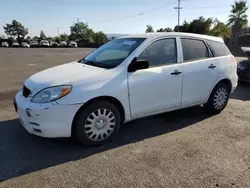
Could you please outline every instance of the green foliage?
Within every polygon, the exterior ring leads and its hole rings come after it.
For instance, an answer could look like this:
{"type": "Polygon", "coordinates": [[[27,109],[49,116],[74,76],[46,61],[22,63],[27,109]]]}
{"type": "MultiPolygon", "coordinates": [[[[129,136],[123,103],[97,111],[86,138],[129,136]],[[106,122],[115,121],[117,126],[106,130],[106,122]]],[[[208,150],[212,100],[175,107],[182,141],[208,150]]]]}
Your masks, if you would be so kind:
{"type": "Polygon", "coordinates": [[[40,33],[40,37],[41,41],[42,39],[46,39],[47,38],[43,30],[41,30],[40,33]]]}
{"type": "MultiPolygon", "coordinates": [[[[224,23],[219,21],[218,19],[214,19],[210,18],[199,17],[198,19],[195,19],[189,22],[185,21],[183,23],[179,28],[180,28],[180,32],[194,33],[199,34],[211,35],[221,37],[226,41],[229,41],[231,32],[231,27],[224,23]]],[[[174,31],[178,31],[178,26],[176,26],[174,30],[174,31]]]]}
{"type": "Polygon", "coordinates": [[[94,32],[93,30],[89,28],[88,24],[81,22],[77,21],[77,22],[73,24],[70,28],[71,35],[70,33],[69,38],[69,40],[79,40],[81,39],[87,42],[88,43],[90,43],[94,41],[94,32]]]}
{"type": "Polygon", "coordinates": [[[98,33],[97,31],[94,35],[94,42],[100,44],[106,43],[108,40],[107,36],[102,32],[100,30],[98,33]]]}
{"type": "MultiPolygon", "coordinates": [[[[208,18],[206,19],[202,16],[197,19],[195,19],[190,22],[184,21],[183,25],[181,26],[180,27],[180,32],[185,32],[201,34],[209,34],[209,32],[213,22],[212,18],[208,18]]],[[[177,28],[177,26],[175,29],[176,32],[177,28]]]]}
{"type": "Polygon", "coordinates": [[[53,42],[54,41],[58,43],[60,43],[61,39],[59,36],[57,36],[53,38],[53,42]]]}
{"type": "Polygon", "coordinates": [[[145,26],[147,27],[145,32],[147,33],[154,32],[153,27],[150,25],[145,26]]]}
{"type": "Polygon", "coordinates": [[[28,34],[28,29],[24,27],[21,23],[15,20],[13,20],[11,24],[8,24],[7,22],[6,26],[2,27],[4,28],[4,31],[8,36],[15,37],[19,38],[24,37],[28,34]]]}
{"type": "Polygon", "coordinates": [[[230,36],[230,34],[231,28],[229,27],[225,24],[216,19],[213,24],[214,24],[214,27],[210,30],[209,34],[214,36],[218,36],[223,38],[225,40],[229,40],[230,36]]]}
{"type": "Polygon", "coordinates": [[[68,41],[68,36],[65,32],[63,35],[62,33],[59,37],[59,40],[62,41],[68,41]]]}
{"type": "Polygon", "coordinates": [[[170,32],[174,31],[170,28],[169,27],[165,28],[164,29],[162,28],[158,29],[157,32],[170,32]]]}
{"type": "Polygon", "coordinates": [[[38,41],[39,39],[39,37],[38,36],[34,36],[32,40],[34,41],[38,41]]]}
{"type": "Polygon", "coordinates": [[[246,13],[247,13],[248,8],[247,5],[247,1],[246,1],[240,0],[242,1],[235,1],[235,2],[232,6],[231,14],[229,16],[228,25],[239,25],[239,27],[244,28],[247,26],[248,22],[247,17],[248,17],[246,13]]]}

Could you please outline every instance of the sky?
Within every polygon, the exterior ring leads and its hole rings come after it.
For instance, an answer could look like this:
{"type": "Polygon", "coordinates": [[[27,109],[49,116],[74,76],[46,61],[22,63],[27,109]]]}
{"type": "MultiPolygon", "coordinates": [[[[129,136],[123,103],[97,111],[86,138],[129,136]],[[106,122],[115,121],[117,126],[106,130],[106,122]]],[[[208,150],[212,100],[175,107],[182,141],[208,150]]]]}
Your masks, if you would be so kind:
{"type": "MultiPolygon", "coordinates": [[[[96,31],[102,31],[107,34],[111,33],[128,34],[145,32],[146,25],[151,24],[155,30],[167,27],[173,28],[177,23],[177,11],[173,8],[177,6],[177,0],[93,0],[89,1],[85,0],[0,0],[1,9],[0,14],[0,35],[4,34],[3,27],[6,23],[10,23],[14,19],[22,23],[25,27],[29,29],[29,34],[31,37],[38,36],[41,30],[45,31],[46,36],[55,36],[59,34],[65,33],[69,34],[69,27],[78,19],[83,22],[88,23],[89,27],[96,31]]],[[[181,0],[180,24],[185,20],[189,21],[200,16],[217,18],[221,21],[226,22],[230,13],[231,5],[235,0],[181,0]]],[[[249,7],[248,13],[249,15],[250,8],[249,7]]],[[[248,6],[250,5],[248,1],[248,6]]]]}

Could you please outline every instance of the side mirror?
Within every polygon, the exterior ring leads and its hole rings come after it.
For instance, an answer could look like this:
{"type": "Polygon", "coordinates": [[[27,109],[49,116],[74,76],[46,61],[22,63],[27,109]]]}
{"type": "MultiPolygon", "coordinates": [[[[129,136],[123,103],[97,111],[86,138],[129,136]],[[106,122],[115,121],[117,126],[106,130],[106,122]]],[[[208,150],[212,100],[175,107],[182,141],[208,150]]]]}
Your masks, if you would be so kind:
{"type": "Polygon", "coordinates": [[[128,68],[128,72],[134,72],[138,70],[145,69],[147,69],[149,66],[149,62],[146,60],[135,60],[137,59],[133,60],[130,64],[128,68]]]}

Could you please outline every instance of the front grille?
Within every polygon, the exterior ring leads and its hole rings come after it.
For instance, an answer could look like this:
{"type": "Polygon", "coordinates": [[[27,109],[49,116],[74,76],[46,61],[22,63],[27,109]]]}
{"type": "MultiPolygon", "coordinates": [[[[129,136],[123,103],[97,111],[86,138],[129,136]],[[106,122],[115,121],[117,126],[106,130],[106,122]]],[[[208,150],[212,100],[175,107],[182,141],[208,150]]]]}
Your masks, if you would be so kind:
{"type": "Polygon", "coordinates": [[[30,94],[31,93],[30,89],[28,89],[24,84],[23,89],[23,95],[26,99],[30,94]]]}

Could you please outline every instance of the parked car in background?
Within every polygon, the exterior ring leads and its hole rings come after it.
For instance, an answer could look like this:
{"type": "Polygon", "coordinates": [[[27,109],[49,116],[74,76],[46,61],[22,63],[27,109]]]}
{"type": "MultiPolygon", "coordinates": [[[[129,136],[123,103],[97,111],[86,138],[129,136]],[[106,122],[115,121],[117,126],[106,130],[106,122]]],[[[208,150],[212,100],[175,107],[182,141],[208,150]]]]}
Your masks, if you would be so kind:
{"type": "Polygon", "coordinates": [[[238,61],[237,72],[239,79],[240,82],[246,82],[250,83],[250,47],[241,47],[241,51],[242,50],[244,54],[247,58],[246,60],[243,60],[239,62],[238,61]]]}
{"type": "Polygon", "coordinates": [[[70,41],[68,44],[69,47],[77,48],[77,43],[73,41],[70,41]]]}
{"type": "Polygon", "coordinates": [[[40,46],[43,47],[49,47],[50,45],[48,40],[41,40],[40,42],[40,46]]]}
{"type": "Polygon", "coordinates": [[[65,41],[61,41],[60,43],[60,47],[67,47],[67,43],[65,41]]]}
{"type": "Polygon", "coordinates": [[[31,48],[35,47],[39,47],[40,46],[38,42],[39,41],[31,41],[30,46],[31,48]]]}
{"type": "Polygon", "coordinates": [[[2,42],[1,45],[1,47],[9,47],[9,46],[8,42],[2,42]]]}
{"type": "Polygon", "coordinates": [[[29,133],[44,137],[65,137],[76,136],[83,144],[90,145],[101,144],[110,139],[118,132],[121,124],[135,119],[180,109],[202,104],[208,113],[218,114],[226,107],[230,94],[236,89],[238,79],[237,72],[237,63],[235,58],[228,49],[222,38],[188,33],[169,32],[167,33],[157,33],[130,35],[117,38],[103,45],[85,57],[80,60],[61,65],[39,72],[27,79],[22,87],[15,96],[14,105],[23,126],[29,133]]]}
{"type": "Polygon", "coordinates": [[[28,48],[31,46],[26,42],[22,42],[21,45],[21,47],[28,48]]]}
{"type": "Polygon", "coordinates": [[[12,47],[20,47],[20,44],[17,42],[13,42],[11,46],[12,47]]]}
{"type": "Polygon", "coordinates": [[[53,47],[59,47],[59,44],[56,42],[51,42],[50,46],[53,47]]]}

